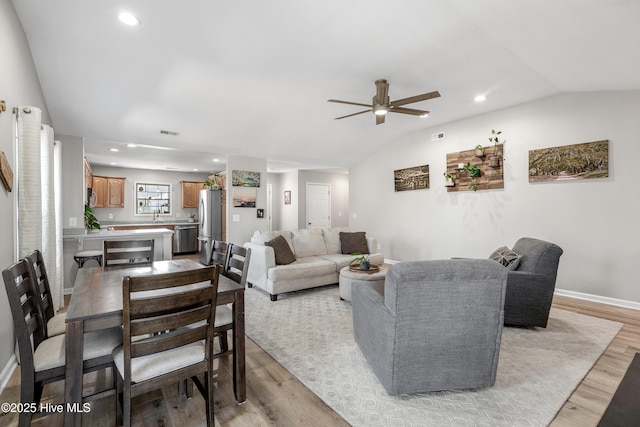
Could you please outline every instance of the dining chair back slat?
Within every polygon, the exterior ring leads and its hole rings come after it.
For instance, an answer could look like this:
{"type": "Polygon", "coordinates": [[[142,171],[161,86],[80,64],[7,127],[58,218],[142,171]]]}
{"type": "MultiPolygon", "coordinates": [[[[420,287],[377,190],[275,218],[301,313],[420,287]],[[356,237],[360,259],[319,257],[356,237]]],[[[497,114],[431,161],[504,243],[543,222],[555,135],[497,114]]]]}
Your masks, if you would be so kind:
{"type": "Polygon", "coordinates": [[[104,240],[104,267],[115,266],[122,266],[128,264],[149,264],[153,262],[154,258],[154,239],[147,240],[104,240]]]}
{"type": "Polygon", "coordinates": [[[55,311],[48,277],[42,253],[37,249],[28,254],[25,258],[31,261],[34,271],[38,290],[40,295],[41,306],[44,317],[45,324],[55,315],[55,311]]]}

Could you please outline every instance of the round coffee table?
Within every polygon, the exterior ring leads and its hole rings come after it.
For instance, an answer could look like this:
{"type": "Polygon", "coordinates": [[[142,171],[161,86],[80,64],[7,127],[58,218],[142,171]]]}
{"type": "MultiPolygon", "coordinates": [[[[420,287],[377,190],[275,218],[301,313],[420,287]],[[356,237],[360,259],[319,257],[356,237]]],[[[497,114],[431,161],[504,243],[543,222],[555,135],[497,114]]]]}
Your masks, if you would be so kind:
{"type": "Polygon", "coordinates": [[[388,268],[383,266],[379,266],[379,271],[374,272],[370,272],[351,269],[348,265],[340,270],[339,281],[339,290],[340,298],[347,301],[351,301],[351,292],[352,286],[368,285],[375,283],[384,282],[388,268]]]}

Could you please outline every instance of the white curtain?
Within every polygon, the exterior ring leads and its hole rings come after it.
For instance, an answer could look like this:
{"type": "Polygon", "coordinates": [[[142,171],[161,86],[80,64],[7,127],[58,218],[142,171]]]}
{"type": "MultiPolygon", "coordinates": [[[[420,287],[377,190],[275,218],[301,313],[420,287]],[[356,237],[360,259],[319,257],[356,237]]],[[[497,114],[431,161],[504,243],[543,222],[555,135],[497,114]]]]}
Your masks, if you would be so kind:
{"type": "Polygon", "coordinates": [[[54,306],[56,310],[63,304],[62,225],[61,186],[60,148],[54,149],[53,130],[50,126],[41,124],[41,110],[35,107],[19,107],[17,118],[18,142],[18,256],[22,258],[35,249],[39,249],[43,255],[50,283],[54,306]]]}

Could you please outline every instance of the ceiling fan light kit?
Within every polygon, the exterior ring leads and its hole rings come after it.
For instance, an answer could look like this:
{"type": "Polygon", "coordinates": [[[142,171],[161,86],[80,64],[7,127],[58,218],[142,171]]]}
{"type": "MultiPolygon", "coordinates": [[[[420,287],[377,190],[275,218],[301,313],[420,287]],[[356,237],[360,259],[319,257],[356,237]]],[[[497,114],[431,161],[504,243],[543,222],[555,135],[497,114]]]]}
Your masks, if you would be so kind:
{"type": "Polygon", "coordinates": [[[368,107],[369,109],[355,113],[335,118],[336,120],[354,116],[369,112],[373,112],[376,117],[376,124],[380,124],[384,123],[386,114],[390,112],[412,115],[422,117],[428,117],[429,111],[407,108],[401,106],[440,97],[439,91],[435,91],[398,100],[394,101],[390,101],[388,94],[389,84],[386,79],[380,79],[375,81],[376,89],[376,94],[372,100],[372,104],[367,104],[333,99],[329,99],[328,102],[340,103],[359,106],[368,107]]]}

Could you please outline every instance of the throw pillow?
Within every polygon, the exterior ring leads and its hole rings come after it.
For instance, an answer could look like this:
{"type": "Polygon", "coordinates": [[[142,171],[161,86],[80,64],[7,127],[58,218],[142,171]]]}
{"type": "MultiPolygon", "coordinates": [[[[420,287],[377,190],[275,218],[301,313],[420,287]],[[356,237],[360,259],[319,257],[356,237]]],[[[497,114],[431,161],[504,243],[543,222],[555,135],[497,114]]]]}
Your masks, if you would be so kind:
{"type": "Polygon", "coordinates": [[[273,239],[269,241],[265,242],[265,246],[269,246],[274,249],[275,259],[277,265],[285,265],[294,262],[296,258],[286,240],[282,235],[279,235],[273,239]]]}
{"type": "Polygon", "coordinates": [[[517,253],[505,246],[504,246],[497,249],[491,254],[489,258],[500,263],[504,266],[510,270],[516,270],[523,256],[523,255],[517,253]]]}
{"type": "Polygon", "coordinates": [[[368,254],[369,252],[365,232],[339,232],[340,236],[341,250],[342,254],[352,254],[356,253],[363,254],[368,254]]]}

